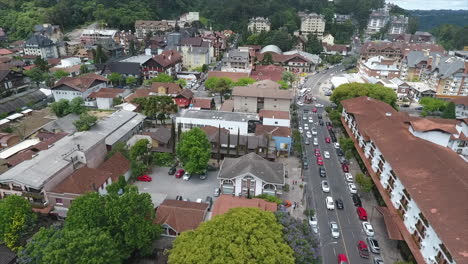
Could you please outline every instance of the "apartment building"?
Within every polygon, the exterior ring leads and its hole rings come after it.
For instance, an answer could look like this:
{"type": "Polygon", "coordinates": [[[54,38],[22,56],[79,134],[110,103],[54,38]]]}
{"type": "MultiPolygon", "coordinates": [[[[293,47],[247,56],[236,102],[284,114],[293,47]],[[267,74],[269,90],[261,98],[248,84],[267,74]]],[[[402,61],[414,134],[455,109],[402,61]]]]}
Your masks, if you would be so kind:
{"type": "Polygon", "coordinates": [[[382,28],[384,28],[389,21],[390,19],[389,13],[389,9],[385,7],[377,10],[372,11],[372,12],[369,17],[366,33],[371,35],[372,34],[378,33],[382,28]]]}
{"type": "Polygon", "coordinates": [[[358,66],[359,73],[365,76],[373,77],[379,79],[391,79],[400,77],[400,72],[399,65],[395,59],[391,59],[381,56],[378,56],[367,59],[369,60],[363,62],[361,61],[358,66]]]}
{"type": "Polygon", "coordinates": [[[237,86],[233,88],[232,95],[234,102],[234,111],[239,112],[243,112],[256,113],[263,109],[265,110],[286,111],[288,112],[290,107],[293,96],[292,91],[286,90],[281,90],[278,83],[270,80],[263,80],[247,86],[237,86]]]}
{"type": "Polygon", "coordinates": [[[458,121],[412,117],[402,112],[398,112],[389,105],[377,100],[363,96],[342,101],[342,122],[347,132],[354,141],[357,150],[376,186],[387,206],[377,208],[384,216],[390,238],[405,240],[417,263],[467,263],[468,257],[465,253],[468,246],[468,242],[465,238],[468,234],[468,229],[462,227],[468,222],[468,205],[460,201],[461,197],[465,197],[468,190],[466,179],[468,164],[449,144],[452,139],[466,151],[468,127],[467,123],[458,121]]]}
{"type": "Polygon", "coordinates": [[[80,37],[80,41],[84,44],[89,44],[93,45],[99,41],[102,40],[111,39],[116,41],[118,38],[119,31],[114,29],[102,29],[90,28],[83,30],[83,31],[80,37]]]}
{"type": "Polygon", "coordinates": [[[390,24],[388,32],[390,34],[405,34],[408,27],[408,21],[409,23],[408,17],[407,17],[403,15],[398,15],[400,16],[392,16],[390,19],[390,24]]]}
{"type": "Polygon", "coordinates": [[[436,88],[436,93],[437,97],[446,98],[451,98],[459,96],[468,96],[468,61],[457,57],[451,57],[442,56],[437,54],[434,58],[429,57],[426,69],[421,76],[421,80],[427,81],[429,85],[436,88]]]}
{"type": "Polygon", "coordinates": [[[137,39],[141,39],[145,38],[148,34],[153,35],[158,32],[165,32],[171,30],[172,30],[172,26],[169,25],[167,21],[161,20],[163,21],[152,21],[140,20],[136,20],[135,23],[135,32],[137,39]]]}
{"type": "Polygon", "coordinates": [[[443,47],[439,45],[431,43],[412,43],[397,41],[399,42],[383,41],[366,41],[362,46],[360,52],[360,60],[366,60],[375,56],[382,56],[392,58],[396,58],[400,61],[412,51],[420,51],[429,52],[446,53],[443,47]]]}
{"type": "Polygon", "coordinates": [[[454,99],[450,100],[455,103],[455,110],[456,118],[459,119],[464,119],[468,118],[468,96],[461,96],[463,97],[458,97],[454,99]]]}
{"type": "Polygon", "coordinates": [[[34,34],[27,39],[24,44],[24,48],[23,50],[25,55],[38,56],[44,59],[58,58],[59,56],[57,47],[55,43],[50,39],[44,35],[34,34]]]}
{"type": "Polygon", "coordinates": [[[300,29],[301,33],[305,35],[312,34],[316,35],[319,40],[323,39],[323,34],[325,30],[325,24],[326,22],[324,16],[319,14],[313,13],[307,14],[303,13],[299,13],[299,15],[301,19],[301,25],[300,29]]]}
{"type": "Polygon", "coordinates": [[[228,53],[227,57],[225,57],[223,64],[223,71],[227,71],[234,70],[232,71],[245,70],[250,70],[250,60],[249,51],[245,51],[240,49],[235,49],[237,50],[230,50],[228,53]]]}
{"type": "Polygon", "coordinates": [[[263,31],[268,32],[266,31],[270,31],[271,25],[271,23],[268,18],[260,17],[254,17],[249,20],[248,29],[250,32],[254,33],[258,33],[263,31]]]}

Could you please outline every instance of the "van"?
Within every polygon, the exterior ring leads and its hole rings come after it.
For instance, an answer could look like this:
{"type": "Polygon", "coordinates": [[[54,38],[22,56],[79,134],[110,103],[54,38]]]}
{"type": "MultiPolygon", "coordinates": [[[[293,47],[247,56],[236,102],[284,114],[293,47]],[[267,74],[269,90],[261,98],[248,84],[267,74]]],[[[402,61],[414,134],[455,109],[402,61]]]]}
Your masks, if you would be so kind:
{"type": "Polygon", "coordinates": [[[366,210],[362,207],[357,207],[356,211],[360,220],[365,221],[369,220],[368,219],[368,218],[366,210]]]}

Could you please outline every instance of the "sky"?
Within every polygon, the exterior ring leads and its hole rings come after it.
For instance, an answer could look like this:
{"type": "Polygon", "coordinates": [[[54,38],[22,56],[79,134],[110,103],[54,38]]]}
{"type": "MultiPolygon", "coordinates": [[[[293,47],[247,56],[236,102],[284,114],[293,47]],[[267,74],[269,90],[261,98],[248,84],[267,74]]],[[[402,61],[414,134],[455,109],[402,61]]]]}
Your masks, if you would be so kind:
{"type": "Polygon", "coordinates": [[[447,9],[460,10],[458,9],[468,10],[468,0],[388,0],[385,2],[393,3],[405,9],[413,10],[418,9],[422,10],[441,9],[447,9]]]}

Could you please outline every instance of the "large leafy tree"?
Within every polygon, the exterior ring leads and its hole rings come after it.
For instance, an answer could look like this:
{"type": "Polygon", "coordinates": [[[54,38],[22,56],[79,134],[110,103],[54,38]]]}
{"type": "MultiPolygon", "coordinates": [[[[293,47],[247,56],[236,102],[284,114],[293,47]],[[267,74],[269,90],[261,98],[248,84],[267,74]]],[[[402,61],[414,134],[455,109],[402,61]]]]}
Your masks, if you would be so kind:
{"type": "Polygon", "coordinates": [[[58,71],[54,72],[54,74],[53,74],[56,79],[59,80],[64,77],[70,76],[68,75],[70,74],[63,70],[56,70],[58,71]]]}
{"type": "Polygon", "coordinates": [[[96,49],[94,50],[93,48],[93,57],[94,63],[101,64],[101,63],[105,63],[108,59],[108,58],[103,49],[101,45],[99,44],[98,44],[96,49]]]}
{"type": "Polygon", "coordinates": [[[169,75],[164,73],[161,73],[159,74],[155,77],[151,79],[151,82],[174,82],[174,78],[173,77],[169,75]]]}
{"type": "Polygon", "coordinates": [[[37,87],[39,87],[39,83],[46,80],[47,76],[48,75],[39,69],[40,68],[35,67],[34,68],[30,70],[27,70],[23,73],[28,77],[29,77],[32,82],[35,82],[37,87]]]}
{"type": "Polygon", "coordinates": [[[423,105],[423,109],[426,113],[427,112],[444,111],[447,105],[447,102],[441,99],[429,97],[422,97],[419,103],[422,105],[423,105]]]}
{"type": "Polygon", "coordinates": [[[135,98],[134,102],[142,106],[142,109],[145,115],[154,120],[160,120],[163,124],[169,116],[169,114],[177,112],[177,106],[174,102],[171,97],[167,96],[149,96],[151,97],[135,98]]]}
{"type": "Polygon", "coordinates": [[[341,101],[346,99],[353,98],[361,96],[367,96],[384,102],[390,105],[395,108],[396,106],[397,96],[395,92],[390,88],[385,87],[381,85],[364,83],[349,83],[341,85],[334,90],[330,98],[335,104],[340,105],[341,101]]]}
{"type": "Polygon", "coordinates": [[[146,139],[140,139],[130,148],[129,153],[130,159],[133,161],[141,162],[147,165],[151,162],[150,142],[146,139]]]}
{"type": "Polygon", "coordinates": [[[245,78],[240,78],[236,81],[238,82],[233,83],[233,86],[246,86],[248,85],[256,82],[256,80],[252,78],[248,77],[243,77],[245,78]]]}
{"type": "Polygon", "coordinates": [[[36,219],[36,215],[32,211],[31,205],[24,197],[15,195],[5,197],[7,198],[0,200],[0,242],[5,243],[7,247],[8,247],[14,251],[18,250],[20,245],[20,240],[27,231],[31,228],[34,223],[36,219]]]}
{"type": "Polygon", "coordinates": [[[90,129],[96,122],[97,121],[97,117],[86,112],[85,112],[80,115],[80,118],[73,123],[78,131],[86,131],[90,129]]]}
{"type": "Polygon", "coordinates": [[[208,162],[210,157],[211,150],[211,146],[209,141],[205,133],[199,128],[196,127],[186,132],[182,133],[181,138],[176,148],[176,153],[184,168],[187,172],[192,173],[202,173],[207,167],[208,162]]]}
{"type": "Polygon", "coordinates": [[[449,102],[446,107],[443,113],[442,114],[442,118],[453,119],[457,118],[456,117],[455,110],[455,103],[453,102],[449,102]]]}
{"type": "Polygon", "coordinates": [[[123,79],[122,75],[118,73],[114,72],[115,73],[111,73],[108,77],[108,78],[112,83],[115,87],[115,85],[120,85],[122,83],[123,79]]]}
{"type": "Polygon", "coordinates": [[[84,105],[84,99],[81,97],[76,97],[71,100],[69,104],[69,112],[73,113],[78,114],[78,115],[83,113],[86,112],[87,108],[84,105]]]}
{"type": "Polygon", "coordinates": [[[224,77],[219,78],[217,77],[210,77],[205,83],[205,87],[209,89],[210,91],[215,93],[219,93],[221,98],[221,102],[223,102],[223,98],[226,93],[230,91],[232,86],[233,86],[233,82],[231,79],[224,77]]]}
{"type": "Polygon", "coordinates": [[[184,232],[174,240],[174,246],[169,255],[169,264],[204,263],[275,263],[290,264],[294,263],[293,250],[284,242],[282,231],[283,227],[278,223],[273,213],[255,208],[234,208],[225,214],[217,216],[210,221],[202,223],[195,231],[184,232]]]}
{"type": "Polygon", "coordinates": [[[70,112],[70,104],[68,100],[64,99],[60,99],[60,100],[51,104],[51,109],[57,117],[62,117],[68,115],[70,112]]]}

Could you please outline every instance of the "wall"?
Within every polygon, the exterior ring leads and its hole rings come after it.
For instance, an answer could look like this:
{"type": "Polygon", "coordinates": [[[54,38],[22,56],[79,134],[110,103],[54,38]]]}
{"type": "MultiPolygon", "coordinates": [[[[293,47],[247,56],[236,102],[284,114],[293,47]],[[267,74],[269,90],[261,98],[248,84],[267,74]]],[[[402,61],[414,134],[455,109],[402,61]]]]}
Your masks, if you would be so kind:
{"type": "Polygon", "coordinates": [[[248,134],[248,121],[242,122],[230,121],[215,119],[198,119],[194,118],[176,117],[176,123],[182,123],[182,131],[186,131],[191,129],[191,127],[198,127],[211,126],[224,128],[229,130],[231,134],[237,134],[239,127],[240,131],[240,135],[244,135],[248,134]]]}
{"type": "MultiPolygon", "coordinates": [[[[234,111],[239,112],[245,112],[256,113],[257,111],[257,99],[258,98],[254,97],[253,97],[233,96],[234,104],[234,111]]],[[[289,107],[288,110],[289,112],[289,107]]]]}
{"type": "Polygon", "coordinates": [[[98,109],[103,109],[105,110],[112,109],[113,102],[113,98],[96,98],[97,104],[98,109]]]}
{"type": "Polygon", "coordinates": [[[277,99],[265,98],[264,101],[264,108],[262,109],[268,110],[285,111],[289,111],[291,103],[291,100],[283,99],[277,99]]]}
{"type": "Polygon", "coordinates": [[[290,151],[292,142],[292,139],[289,137],[280,137],[274,136],[272,137],[275,141],[275,144],[276,150],[280,151],[287,151],[289,155],[290,151]],[[281,145],[285,145],[283,144],[287,144],[287,148],[286,150],[281,148],[281,145]]]}
{"type": "Polygon", "coordinates": [[[286,127],[290,127],[290,120],[288,119],[283,119],[265,118],[264,116],[263,121],[263,125],[277,126],[286,127]]]}
{"type": "Polygon", "coordinates": [[[448,144],[450,139],[450,134],[444,132],[436,131],[430,131],[424,132],[418,131],[414,131],[412,127],[410,125],[409,130],[414,136],[415,136],[420,138],[445,147],[449,145],[448,144]]]}
{"type": "Polygon", "coordinates": [[[103,139],[96,145],[85,153],[85,158],[86,156],[87,163],[86,163],[89,168],[96,168],[101,165],[104,160],[107,153],[107,151],[104,139],[103,139]]]}
{"type": "Polygon", "coordinates": [[[56,102],[62,99],[65,99],[70,101],[73,99],[77,97],[81,97],[84,98],[82,93],[78,91],[74,90],[73,91],[65,90],[52,90],[52,93],[56,102]]]}

